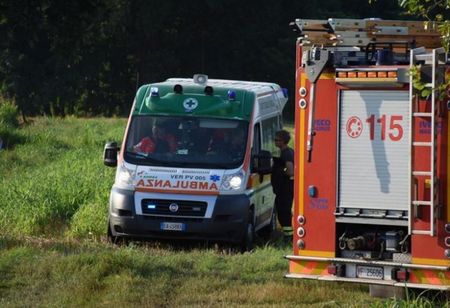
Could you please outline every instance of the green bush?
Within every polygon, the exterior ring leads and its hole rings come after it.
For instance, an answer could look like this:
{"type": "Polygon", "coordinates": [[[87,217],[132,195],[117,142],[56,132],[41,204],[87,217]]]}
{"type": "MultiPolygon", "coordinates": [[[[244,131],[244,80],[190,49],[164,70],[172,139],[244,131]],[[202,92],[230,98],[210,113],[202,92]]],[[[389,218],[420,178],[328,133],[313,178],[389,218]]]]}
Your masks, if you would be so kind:
{"type": "Polygon", "coordinates": [[[10,128],[18,128],[19,125],[18,118],[19,113],[16,105],[12,102],[7,100],[1,99],[0,100],[0,127],[10,128]]]}
{"type": "Polygon", "coordinates": [[[0,97],[0,149],[10,147],[15,144],[21,141],[21,136],[16,129],[19,127],[18,114],[18,110],[16,105],[12,102],[4,99],[0,97]]]}

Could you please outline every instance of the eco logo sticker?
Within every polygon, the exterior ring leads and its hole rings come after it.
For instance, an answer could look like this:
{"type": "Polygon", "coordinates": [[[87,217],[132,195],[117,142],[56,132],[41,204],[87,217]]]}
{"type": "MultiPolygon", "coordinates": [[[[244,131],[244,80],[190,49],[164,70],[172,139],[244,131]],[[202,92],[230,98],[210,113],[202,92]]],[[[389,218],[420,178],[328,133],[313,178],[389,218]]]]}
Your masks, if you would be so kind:
{"type": "Polygon", "coordinates": [[[198,101],[194,98],[188,98],[183,101],[183,106],[186,112],[191,112],[198,107],[198,101]]]}

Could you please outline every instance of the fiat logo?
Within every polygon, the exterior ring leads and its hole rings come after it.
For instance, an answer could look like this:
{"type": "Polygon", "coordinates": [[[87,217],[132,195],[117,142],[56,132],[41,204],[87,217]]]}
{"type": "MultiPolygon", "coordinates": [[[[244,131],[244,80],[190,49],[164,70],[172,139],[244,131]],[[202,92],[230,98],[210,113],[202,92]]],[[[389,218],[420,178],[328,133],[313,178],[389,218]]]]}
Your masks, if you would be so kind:
{"type": "Polygon", "coordinates": [[[178,211],[179,207],[178,204],[174,203],[171,203],[169,206],[169,210],[174,213],[178,211]]]}

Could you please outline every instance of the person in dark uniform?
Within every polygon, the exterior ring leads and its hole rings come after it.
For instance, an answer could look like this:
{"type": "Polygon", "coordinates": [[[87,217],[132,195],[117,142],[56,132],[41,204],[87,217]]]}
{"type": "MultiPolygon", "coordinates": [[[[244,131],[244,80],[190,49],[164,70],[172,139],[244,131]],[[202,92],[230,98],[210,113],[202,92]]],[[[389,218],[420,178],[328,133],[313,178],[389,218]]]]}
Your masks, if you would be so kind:
{"type": "Polygon", "coordinates": [[[290,139],[290,134],[285,130],[281,130],[276,132],[274,141],[276,146],[280,149],[280,157],[274,159],[271,181],[276,198],[275,199],[275,208],[277,212],[279,222],[282,228],[285,238],[291,238],[293,233],[292,224],[292,205],[294,194],[293,176],[294,176],[294,150],[288,146],[290,139]]]}

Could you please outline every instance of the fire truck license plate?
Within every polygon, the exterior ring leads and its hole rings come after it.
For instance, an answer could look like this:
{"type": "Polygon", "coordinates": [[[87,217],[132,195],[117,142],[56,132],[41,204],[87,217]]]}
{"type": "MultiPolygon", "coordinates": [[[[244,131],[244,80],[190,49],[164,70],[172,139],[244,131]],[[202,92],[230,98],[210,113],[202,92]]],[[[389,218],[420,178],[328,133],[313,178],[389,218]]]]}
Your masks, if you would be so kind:
{"type": "Polygon", "coordinates": [[[383,279],[384,273],[384,271],[382,267],[375,267],[361,266],[357,266],[357,277],[359,278],[378,279],[383,279]]]}
{"type": "Polygon", "coordinates": [[[185,224],[183,223],[175,223],[167,222],[163,222],[161,223],[160,224],[160,228],[161,230],[174,231],[184,231],[185,229],[185,224]]]}

